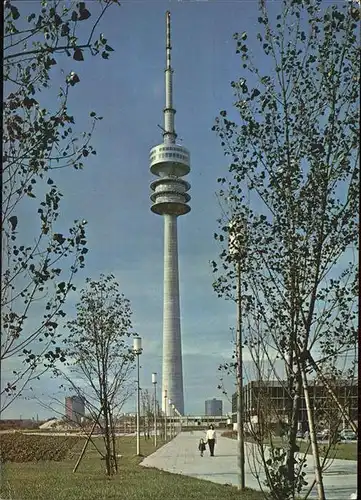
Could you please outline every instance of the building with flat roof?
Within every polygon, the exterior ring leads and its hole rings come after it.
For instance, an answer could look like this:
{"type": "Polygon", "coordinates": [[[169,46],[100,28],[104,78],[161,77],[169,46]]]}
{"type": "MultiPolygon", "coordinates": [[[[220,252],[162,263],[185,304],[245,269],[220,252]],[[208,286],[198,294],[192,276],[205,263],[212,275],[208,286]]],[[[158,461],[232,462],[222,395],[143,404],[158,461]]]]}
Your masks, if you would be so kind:
{"type": "Polygon", "coordinates": [[[208,400],[205,401],[205,415],[208,416],[222,416],[223,410],[223,404],[222,400],[221,400],[215,398],[208,400]]]}
{"type": "Polygon", "coordinates": [[[65,398],[65,414],[68,420],[75,423],[80,423],[82,418],[85,416],[85,399],[80,396],[71,396],[65,398]]]}
{"type": "MultiPolygon", "coordinates": [[[[244,423],[257,424],[260,416],[266,421],[274,424],[280,421],[287,422],[287,408],[290,403],[290,399],[286,381],[280,381],[276,380],[264,381],[259,380],[247,383],[243,388],[244,414],[244,423]]],[[[331,426],[338,422],[342,422],[341,412],[332,398],[326,386],[318,380],[309,380],[309,394],[312,406],[316,409],[317,423],[322,426],[331,426]]],[[[342,407],[352,421],[357,421],[358,417],[358,386],[357,381],[341,380],[336,383],[332,381],[332,389],[342,407]]],[[[308,430],[308,421],[306,405],[303,390],[301,391],[301,402],[298,419],[299,425],[299,429],[303,431],[308,430]]],[[[232,419],[234,424],[237,420],[236,410],[237,406],[237,396],[235,393],[232,398],[232,419]]]]}

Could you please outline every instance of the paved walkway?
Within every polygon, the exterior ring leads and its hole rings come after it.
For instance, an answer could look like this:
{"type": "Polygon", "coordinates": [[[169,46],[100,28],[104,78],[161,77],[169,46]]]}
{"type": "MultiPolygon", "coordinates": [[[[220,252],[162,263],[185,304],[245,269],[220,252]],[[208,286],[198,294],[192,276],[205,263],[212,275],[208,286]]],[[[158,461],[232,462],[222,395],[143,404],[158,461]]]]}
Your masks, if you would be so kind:
{"type": "MultiPolygon", "coordinates": [[[[215,457],[209,457],[208,448],[203,458],[199,456],[198,448],[199,439],[206,434],[201,431],[192,432],[182,432],[171,441],[143,460],[142,465],[146,467],[153,467],[173,473],[181,474],[224,484],[238,485],[237,464],[237,441],[235,440],[218,436],[215,451],[215,457]]],[[[357,461],[335,459],[324,475],[324,481],[327,500],[349,500],[352,493],[356,492],[357,474],[357,461]]],[[[245,466],[246,480],[246,486],[253,489],[260,490],[260,486],[251,471],[257,470],[260,478],[265,479],[260,466],[253,457],[252,449],[253,445],[246,443],[246,461],[245,466]]],[[[309,456],[309,463],[305,469],[307,474],[306,479],[310,485],[314,477],[312,456],[309,456]]],[[[309,498],[312,499],[317,498],[316,488],[314,488],[309,498]]]]}

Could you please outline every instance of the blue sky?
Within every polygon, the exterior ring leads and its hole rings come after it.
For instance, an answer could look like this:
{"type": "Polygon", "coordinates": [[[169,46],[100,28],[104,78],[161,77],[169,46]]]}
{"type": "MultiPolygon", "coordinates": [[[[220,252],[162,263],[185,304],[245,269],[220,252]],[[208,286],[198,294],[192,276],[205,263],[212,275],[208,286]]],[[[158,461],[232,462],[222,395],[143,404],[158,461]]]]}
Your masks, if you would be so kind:
{"type": "MultiPolygon", "coordinates": [[[[220,1],[127,1],[111,9],[99,28],[114,49],[109,61],[87,56],[83,63],[65,59],[54,69],[51,92],[43,98],[50,103],[64,77],[60,70],[78,72],[81,82],[72,89],[69,109],[75,116],[79,131],[87,128],[89,113],[93,109],[104,118],[97,126],[92,143],[98,155],[90,158],[83,171],[60,171],[54,177],[63,193],[61,223],[64,230],[75,218],[88,220],[87,232],[89,251],[85,269],[77,278],[77,285],[82,288],[86,277],[97,279],[100,273],[113,273],[132,305],[134,328],[143,339],[144,352],[141,358],[141,387],[151,388],[151,373],[155,371],[161,376],[163,290],[163,219],[150,211],[150,184],[154,179],[149,170],[148,156],[150,148],[163,141],[158,125],[163,121],[165,46],[165,13],[168,8],[172,16],[172,59],[174,70],[174,105],[177,111],[175,120],[177,135],[191,152],[191,172],[186,178],[191,184],[191,212],[178,220],[185,411],[190,414],[204,413],[204,400],[220,396],[218,365],[230,358],[232,350],[230,328],[236,324],[235,305],[218,298],[212,288],[213,278],[209,261],[217,257],[220,248],[213,238],[220,210],[215,194],[218,188],[216,179],[226,174],[228,166],[218,139],[211,128],[220,109],[230,110],[234,99],[229,82],[243,76],[240,58],[235,52],[233,33],[246,31],[256,36],[258,9],[256,1],[220,1]]],[[[5,416],[47,416],[52,415],[31,401],[18,400],[5,416]]],[[[46,377],[33,386],[38,397],[45,400],[57,391],[58,382],[46,377]]],[[[266,63],[253,43],[258,65],[267,71],[266,63]]],[[[269,2],[271,13],[281,8],[281,2],[269,2]]],[[[78,297],[74,294],[67,308],[71,313],[78,297]]],[[[134,411],[135,399],[126,404],[125,411],[134,411]]],[[[27,230],[31,233],[33,221],[27,216],[27,230]]],[[[233,380],[227,380],[227,389],[233,391],[233,380]]],[[[223,396],[225,411],[230,411],[230,405],[223,396]]]]}
{"type": "MultiPolygon", "coordinates": [[[[87,231],[89,251],[85,269],[77,279],[77,285],[82,286],[86,277],[98,278],[100,273],[114,273],[124,294],[131,300],[135,330],[142,336],[144,351],[141,360],[141,386],[151,388],[151,373],[155,370],[161,377],[163,268],[163,219],[150,211],[149,186],[153,179],[149,170],[148,157],[150,148],[163,140],[157,124],[162,124],[164,100],[165,31],[165,11],[171,9],[174,77],[174,103],[176,110],[176,130],[183,143],[191,151],[191,171],[187,179],[191,184],[191,212],[178,220],[185,409],[187,413],[203,413],[205,399],[220,397],[218,365],[228,359],[232,350],[230,329],[235,323],[235,306],[217,298],[212,288],[213,278],[209,261],[216,257],[219,249],[213,238],[220,212],[216,198],[217,178],[226,172],[227,163],[216,135],[210,130],[220,109],[232,107],[233,97],[230,81],[240,76],[240,59],[236,54],[232,36],[235,31],[253,30],[257,22],[257,1],[214,2],[145,2],[129,1],[110,9],[100,28],[114,50],[109,61],[87,57],[82,63],[64,59],[55,69],[49,96],[44,94],[44,101],[48,106],[64,76],[59,70],[78,72],[81,82],[72,89],[69,109],[75,116],[79,131],[87,128],[89,112],[93,109],[104,118],[98,125],[92,142],[98,154],[88,160],[83,171],[61,171],[54,176],[64,195],[61,218],[63,229],[69,226],[74,218],[88,219],[87,231]]],[[[7,416],[48,415],[34,402],[21,400],[13,404],[7,416]]],[[[32,386],[38,398],[46,399],[48,394],[56,394],[58,383],[47,377],[32,386]]],[[[33,222],[28,215],[27,228],[30,234],[33,222]]],[[[133,410],[136,401],[129,401],[129,411],[133,410]]],[[[227,388],[232,390],[234,382],[230,380],[227,388]]],[[[225,410],[231,409],[225,399],[225,410]]],[[[28,6],[35,11],[35,2],[28,6]]],[[[77,302],[75,294],[70,302],[77,302]]]]}

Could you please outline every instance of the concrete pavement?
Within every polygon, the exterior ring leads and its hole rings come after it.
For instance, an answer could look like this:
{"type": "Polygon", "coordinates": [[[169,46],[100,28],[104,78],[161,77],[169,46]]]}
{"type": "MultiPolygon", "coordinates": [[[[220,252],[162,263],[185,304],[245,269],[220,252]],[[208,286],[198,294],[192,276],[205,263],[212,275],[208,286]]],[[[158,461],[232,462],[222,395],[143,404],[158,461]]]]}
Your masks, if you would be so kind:
{"type": "MultiPolygon", "coordinates": [[[[173,473],[181,474],[218,483],[238,485],[237,462],[237,441],[229,438],[220,437],[218,432],[217,442],[215,450],[215,457],[210,457],[208,449],[202,458],[198,451],[198,443],[200,438],[205,436],[205,432],[199,431],[192,432],[182,432],[171,441],[143,460],[142,465],[146,467],[153,467],[173,473]]],[[[357,482],[357,461],[335,459],[324,474],[324,481],[327,500],[349,500],[352,493],[356,492],[357,482]]],[[[255,476],[257,472],[262,482],[265,476],[254,452],[255,446],[246,442],[246,451],[245,474],[246,487],[257,490],[261,489],[255,476]]],[[[308,463],[305,469],[307,474],[306,479],[310,485],[314,478],[312,456],[308,456],[308,463]]],[[[316,488],[314,488],[309,498],[313,499],[317,498],[316,488]]]]}

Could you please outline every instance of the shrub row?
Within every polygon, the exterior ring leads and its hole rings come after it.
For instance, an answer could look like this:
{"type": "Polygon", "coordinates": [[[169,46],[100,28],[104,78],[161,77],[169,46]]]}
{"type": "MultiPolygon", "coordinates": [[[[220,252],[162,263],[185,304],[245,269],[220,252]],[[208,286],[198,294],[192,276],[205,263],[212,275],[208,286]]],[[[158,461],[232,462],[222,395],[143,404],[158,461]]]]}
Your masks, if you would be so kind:
{"type": "Polygon", "coordinates": [[[0,435],[0,458],[1,462],[34,462],[46,460],[60,461],[67,457],[68,453],[74,446],[78,442],[79,438],[74,436],[59,436],[27,435],[19,432],[11,434],[4,434],[0,435]]]}

